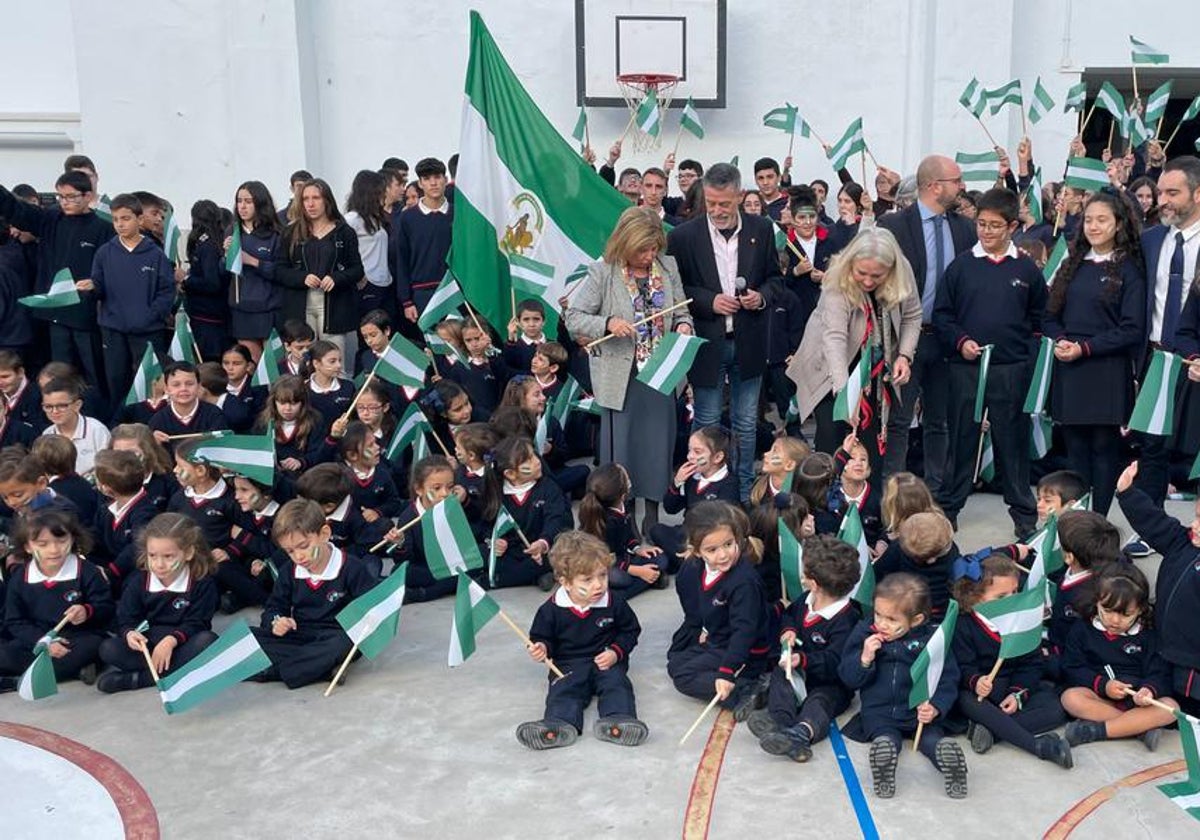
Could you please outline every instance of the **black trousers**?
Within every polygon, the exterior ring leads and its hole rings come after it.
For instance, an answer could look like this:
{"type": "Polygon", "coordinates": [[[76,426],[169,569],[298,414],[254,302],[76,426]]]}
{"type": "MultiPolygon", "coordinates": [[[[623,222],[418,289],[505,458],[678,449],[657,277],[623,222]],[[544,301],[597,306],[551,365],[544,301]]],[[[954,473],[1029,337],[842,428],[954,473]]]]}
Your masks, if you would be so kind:
{"type": "Polygon", "coordinates": [[[825,685],[810,687],[803,703],[798,702],[793,687],[787,679],[784,669],[777,667],[772,673],[769,688],[767,707],[773,719],[783,730],[805,722],[812,730],[814,743],[827,736],[831,720],[844,712],[849,706],[853,695],[842,685],[825,685]]]}
{"type": "MultiPolygon", "coordinates": [[[[62,681],[76,678],[83,667],[98,662],[100,646],[105,637],[95,633],[80,633],[64,636],[62,640],[69,643],[69,652],[61,658],[52,658],[56,679],[62,681]]],[[[8,640],[0,644],[0,675],[19,676],[33,663],[35,656],[32,647],[24,641],[8,640]]]]}
{"type": "MultiPolygon", "coordinates": [[[[1022,531],[1032,531],[1037,520],[1036,502],[1030,487],[1030,457],[1031,431],[1029,417],[1022,411],[1031,368],[1025,363],[1001,364],[992,363],[986,386],[985,398],[995,457],[996,477],[1014,524],[1022,531]]],[[[954,519],[962,510],[972,490],[974,471],[980,435],[980,424],[973,421],[973,415],[979,372],[979,365],[949,364],[950,403],[950,430],[953,448],[951,458],[952,467],[951,480],[943,486],[939,501],[948,516],[954,519]]]]}
{"type": "MultiPolygon", "coordinates": [[[[86,381],[94,385],[99,393],[106,413],[108,408],[108,400],[114,396],[107,393],[107,379],[102,361],[102,347],[100,329],[82,330],[59,324],[50,324],[49,328],[51,360],[70,363],[83,374],[86,381]]],[[[114,399],[123,399],[123,393],[114,399]]]]}
{"type": "Polygon", "coordinates": [[[434,600],[454,593],[457,587],[457,579],[453,577],[442,580],[435,578],[426,565],[410,563],[406,574],[404,603],[424,602],[434,600]]]}
{"type": "Polygon", "coordinates": [[[1011,715],[1005,713],[995,704],[989,700],[979,701],[975,692],[963,690],[959,692],[958,709],[968,719],[984,726],[993,733],[996,740],[1003,740],[1024,751],[1036,755],[1035,736],[1050,731],[1066,723],[1067,717],[1056,692],[1044,690],[1034,691],[1024,703],[1022,709],[1011,715]]]}
{"type": "Polygon", "coordinates": [[[215,362],[220,363],[223,352],[232,342],[229,332],[229,325],[214,323],[194,319],[190,322],[195,341],[204,362],[215,362]]]}
{"type": "Polygon", "coordinates": [[[933,333],[922,333],[911,369],[911,379],[901,390],[901,399],[890,411],[888,429],[888,448],[884,460],[884,474],[889,475],[906,470],[908,446],[911,424],[918,400],[922,408],[921,426],[923,435],[924,479],[931,492],[937,496],[950,471],[951,449],[948,421],[949,401],[949,379],[945,357],[940,345],[933,333]]]}
{"type": "MultiPolygon", "coordinates": [[[[813,443],[816,451],[832,455],[839,449],[851,428],[847,422],[833,420],[834,395],[830,394],[819,402],[813,412],[817,427],[813,443]]],[[[858,437],[867,450],[871,472],[871,483],[877,489],[881,488],[884,477],[885,454],[880,453],[878,438],[880,431],[879,414],[877,409],[866,429],[858,428],[858,437]]],[[[892,452],[892,443],[889,422],[889,435],[885,452],[892,452]]]]}
{"type": "MultiPolygon", "coordinates": [[[[609,570],[608,576],[610,588],[619,592],[627,600],[649,589],[650,585],[644,580],[631,574],[626,570],[617,568],[613,566],[609,570]]],[[[670,561],[665,552],[652,558],[630,557],[630,566],[654,565],[659,569],[661,576],[669,573],[670,561]]]]}
{"type": "Polygon", "coordinates": [[[660,556],[666,559],[666,570],[671,573],[677,573],[681,560],[679,555],[684,551],[686,539],[681,525],[668,525],[664,523],[657,523],[649,529],[648,538],[651,543],[660,548],[664,552],[660,556]]]}
{"type": "Polygon", "coordinates": [[[582,733],[583,729],[583,713],[593,697],[597,698],[599,718],[616,717],[636,718],[636,706],[632,684],[627,675],[627,660],[622,660],[607,670],[601,671],[590,658],[568,660],[556,660],[556,664],[565,676],[559,680],[550,672],[544,717],[569,723],[582,733]]]}
{"type": "Polygon", "coordinates": [[[215,578],[220,591],[231,593],[239,606],[263,606],[271,590],[271,575],[266,570],[257,578],[250,573],[249,564],[235,559],[231,559],[217,564],[215,578]]]}
{"type": "MultiPolygon", "coordinates": [[[[142,653],[130,649],[122,636],[105,639],[101,645],[98,653],[101,661],[121,671],[130,672],[148,672],[149,668],[142,653]]],[[[170,666],[163,676],[173,672],[193,659],[210,645],[217,640],[218,636],[210,631],[202,631],[176,647],[173,653],[170,666]]]]}
{"type": "Polygon", "coordinates": [[[1119,427],[1103,425],[1064,425],[1062,431],[1067,450],[1067,458],[1070,469],[1081,474],[1092,493],[1092,509],[1104,516],[1109,511],[1115,492],[1115,485],[1121,469],[1121,439],[1119,427]]]}
{"type": "Polygon", "coordinates": [[[101,327],[107,387],[114,405],[119,405],[124,399],[132,384],[134,373],[141,361],[147,345],[153,346],[161,362],[166,350],[164,334],[162,330],[143,333],[128,333],[101,327]]]}
{"type": "Polygon", "coordinates": [[[291,689],[330,679],[352,648],[352,643],[340,627],[336,629],[297,630],[280,637],[274,635],[273,631],[253,626],[252,632],[262,648],[278,671],[282,681],[291,689]]]}
{"type": "MultiPolygon", "coordinates": [[[[707,701],[712,699],[715,689],[715,682],[718,677],[736,682],[739,686],[753,680],[765,672],[767,667],[765,659],[749,658],[736,680],[718,672],[725,655],[725,650],[708,645],[695,644],[684,648],[668,650],[668,674],[677,690],[687,696],[707,701]]],[[[738,696],[735,690],[721,705],[725,707],[732,706],[738,696]]]]}

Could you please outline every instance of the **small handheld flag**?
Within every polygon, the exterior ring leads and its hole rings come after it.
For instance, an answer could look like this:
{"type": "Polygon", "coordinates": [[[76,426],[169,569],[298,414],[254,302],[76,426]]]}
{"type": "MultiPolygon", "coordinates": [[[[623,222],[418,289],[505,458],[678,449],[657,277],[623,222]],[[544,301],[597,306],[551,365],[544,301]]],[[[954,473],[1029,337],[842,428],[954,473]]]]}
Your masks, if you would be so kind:
{"type": "Polygon", "coordinates": [[[1159,790],[1194,819],[1200,820],[1200,721],[1176,709],[1174,714],[1178,724],[1181,744],[1188,775],[1186,780],[1158,785],[1159,790]]]}
{"type": "Polygon", "coordinates": [[[858,508],[856,503],[851,503],[843,517],[837,538],[856,548],[859,558],[860,576],[850,597],[862,606],[868,615],[873,608],[875,581],[874,568],[870,559],[870,553],[858,508]]]}
{"type": "Polygon", "coordinates": [[[136,404],[149,399],[153,392],[153,382],[162,376],[162,369],[152,345],[148,343],[139,366],[135,372],[134,379],[129,392],[123,404],[127,406],[136,404]]]}
{"type": "Polygon", "coordinates": [[[240,223],[234,223],[230,245],[224,256],[224,266],[227,272],[239,276],[243,274],[242,232],[240,223]]]}
{"type": "Polygon", "coordinates": [[[1053,362],[1053,339],[1044,335],[1039,342],[1039,352],[1035,363],[1033,376],[1024,403],[1023,412],[1030,414],[1041,414],[1044,409],[1050,385],[1053,362]]]}
{"type": "Polygon", "coordinates": [[[478,633],[486,624],[500,612],[499,605],[484,589],[464,574],[459,574],[450,638],[448,661],[450,668],[461,664],[475,652],[478,633]]]}
{"type": "Polygon", "coordinates": [[[46,293],[30,295],[18,298],[18,302],[31,308],[52,308],[69,306],[80,303],[81,298],[76,288],[70,269],[64,267],[54,275],[50,286],[46,293]]]}
{"type": "Polygon", "coordinates": [[[834,421],[851,422],[856,422],[862,392],[868,386],[870,379],[870,361],[868,354],[864,352],[850,372],[846,383],[836,396],[833,408],[833,417],[834,421]]]}
{"type": "Polygon", "coordinates": [[[224,435],[201,442],[192,452],[189,458],[222,467],[267,487],[271,487],[274,483],[275,451],[274,429],[269,427],[264,434],[234,435],[224,435]]]}
{"type": "Polygon", "coordinates": [[[950,649],[959,610],[957,602],[951,598],[948,604],[944,619],[928,640],[924,649],[919,653],[910,670],[912,685],[908,701],[909,708],[914,708],[928,701],[935,695],[944,670],[947,653],[950,649]]]}
{"type": "Polygon", "coordinates": [[[395,332],[383,354],[379,357],[373,370],[375,375],[395,385],[417,389],[423,386],[425,373],[430,363],[428,357],[399,332],[395,332]]]}
{"type": "Polygon", "coordinates": [[[995,184],[1000,175],[1000,158],[995,150],[977,154],[957,153],[954,160],[961,167],[963,180],[968,184],[978,185],[982,188],[989,188],[995,184]]]}
{"type": "Polygon", "coordinates": [[[999,657],[1009,659],[1023,656],[1038,649],[1041,642],[1047,579],[1043,578],[1035,585],[1022,592],[992,601],[977,603],[974,611],[989,622],[1001,638],[999,657]]]}
{"type": "Polygon", "coordinates": [[[959,97],[959,103],[977,118],[981,116],[987,105],[986,91],[975,77],[970,82],[959,97]]]}
{"type": "Polygon", "coordinates": [[[22,674],[18,682],[18,694],[23,700],[33,701],[46,698],[57,694],[57,683],[52,658],[49,651],[49,645],[58,639],[58,634],[52,631],[39,639],[34,648],[35,658],[31,664],[22,674]]]}
{"type": "Polygon", "coordinates": [[[988,375],[993,345],[982,346],[979,361],[979,371],[973,417],[974,422],[981,423],[983,419],[983,413],[986,400],[986,391],[988,375]]]}
{"type": "Polygon", "coordinates": [[[661,121],[659,104],[656,91],[649,91],[635,113],[635,123],[642,132],[653,137],[657,137],[661,128],[661,121]]]}
{"type": "Polygon", "coordinates": [[[846,130],[842,136],[827,152],[827,156],[835,170],[844,169],[851,155],[865,151],[866,147],[862,126],[862,117],[855,119],[846,130]]]}
{"type": "Polygon", "coordinates": [[[578,143],[584,143],[587,135],[588,123],[586,108],[581,105],[576,123],[572,131],[572,136],[578,143]]]}
{"type": "Polygon", "coordinates": [[[168,351],[170,358],[176,361],[185,361],[192,364],[200,362],[196,348],[196,343],[190,325],[190,321],[185,311],[181,308],[175,313],[175,326],[171,342],[168,351]]]}
{"type": "Polygon", "coordinates": [[[1036,124],[1055,106],[1052,98],[1043,86],[1039,75],[1036,79],[1031,103],[1028,110],[1029,123],[1036,124]]]}
{"type": "Polygon", "coordinates": [[[1082,112],[1085,106],[1087,93],[1087,82],[1079,82],[1068,89],[1063,106],[1064,113],[1071,111],[1082,112]]]}
{"type": "Polygon", "coordinates": [[[801,582],[803,573],[803,546],[780,516],[777,521],[781,573],[783,582],[784,596],[788,602],[793,602],[803,597],[803,587],[801,582]]]}
{"type": "Polygon", "coordinates": [[[705,135],[705,131],[691,97],[689,97],[682,112],[680,125],[682,130],[686,130],[698,139],[703,139],[705,135]]]}
{"type": "Polygon", "coordinates": [[[425,307],[418,320],[418,325],[422,331],[430,331],[445,318],[452,315],[458,315],[460,306],[465,305],[465,298],[459,285],[451,272],[447,270],[437,288],[425,307]]]}
{"type": "Polygon", "coordinates": [[[1182,358],[1174,353],[1155,350],[1142,382],[1128,425],[1128,429],[1158,436],[1170,436],[1174,430],[1176,387],[1182,366],[1182,358]]]}
{"type": "Polygon", "coordinates": [[[690,369],[697,353],[706,340],[700,337],[672,332],[663,336],[637,377],[638,381],[663,394],[671,395],[690,369]]]}
{"type": "Polygon", "coordinates": [[[1022,99],[1021,84],[1019,79],[1015,79],[997,89],[987,91],[986,95],[989,106],[990,115],[996,115],[1005,105],[1012,104],[1020,108],[1023,104],[1022,99]]]}
{"type": "Polygon", "coordinates": [[[170,674],[162,678],[159,684],[160,696],[167,714],[180,713],[208,700],[232,686],[268,668],[272,663],[253,635],[244,619],[240,619],[222,633],[219,639],[196,657],[170,674]]]}
{"type": "Polygon", "coordinates": [[[347,605],[337,614],[336,619],[350,639],[367,658],[375,659],[396,636],[406,588],[407,561],[389,576],[347,605]]]}
{"type": "Polygon", "coordinates": [[[1168,64],[1170,59],[1168,54],[1130,36],[1129,38],[1131,49],[1131,63],[1136,64],[1168,64]]]}
{"type": "Polygon", "coordinates": [[[437,504],[425,514],[425,521],[422,526],[423,546],[430,572],[439,580],[449,578],[459,571],[465,569],[479,569],[483,567],[483,562],[464,511],[456,496],[451,495],[437,504]]]}
{"type": "Polygon", "coordinates": [[[1103,161],[1090,158],[1077,156],[1069,159],[1066,170],[1065,183],[1070,186],[1089,191],[1096,191],[1108,186],[1110,182],[1107,172],[1107,166],[1103,161]]]}

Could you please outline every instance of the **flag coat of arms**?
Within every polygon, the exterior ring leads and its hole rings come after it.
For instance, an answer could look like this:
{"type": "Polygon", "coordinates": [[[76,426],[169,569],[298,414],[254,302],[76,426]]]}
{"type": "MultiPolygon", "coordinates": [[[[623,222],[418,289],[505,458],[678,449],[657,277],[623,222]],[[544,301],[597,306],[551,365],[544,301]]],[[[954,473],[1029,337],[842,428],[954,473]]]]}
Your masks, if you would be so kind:
{"type": "Polygon", "coordinates": [[[555,278],[545,297],[554,302],[563,294],[567,273],[600,257],[621,212],[629,207],[628,201],[603,180],[553,126],[526,92],[477,13],[470,13],[470,53],[466,79],[455,198],[450,267],[473,307],[502,331],[511,317],[509,253],[521,255],[555,267],[555,278]]]}
{"type": "Polygon", "coordinates": [[[480,586],[464,574],[459,574],[451,630],[448,660],[450,668],[461,664],[475,652],[477,634],[486,624],[500,612],[499,604],[480,586]]]}

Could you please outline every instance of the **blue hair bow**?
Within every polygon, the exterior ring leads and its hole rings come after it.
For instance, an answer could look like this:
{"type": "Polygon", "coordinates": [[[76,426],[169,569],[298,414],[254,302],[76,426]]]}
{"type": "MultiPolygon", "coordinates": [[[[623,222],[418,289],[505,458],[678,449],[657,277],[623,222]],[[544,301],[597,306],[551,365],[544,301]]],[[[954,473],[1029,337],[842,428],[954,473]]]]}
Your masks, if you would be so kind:
{"type": "Polygon", "coordinates": [[[970,555],[955,559],[952,566],[951,577],[954,582],[965,577],[976,582],[981,580],[983,575],[981,562],[993,553],[992,547],[987,547],[970,555]]]}

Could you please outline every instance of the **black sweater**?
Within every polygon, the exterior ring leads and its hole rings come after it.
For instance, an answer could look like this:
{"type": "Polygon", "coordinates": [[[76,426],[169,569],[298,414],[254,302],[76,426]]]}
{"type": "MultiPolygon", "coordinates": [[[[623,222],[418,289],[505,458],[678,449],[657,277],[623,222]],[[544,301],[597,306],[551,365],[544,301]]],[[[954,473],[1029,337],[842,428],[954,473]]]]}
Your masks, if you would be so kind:
{"type": "Polygon", "coordinates": [[[1042,320],[1047,298],[1046,284],[1041,271],[1029,257],[1005,258],[999,262],[966,251],[950,263],[938,285],[933,321],[937,336],[952,364],[978,364],[963,359],[959,350],[968,339],[982,346],[992,344],[991,364],[1003,364],[1024,362],[1036,355],[1036,339],[1042,331],[1042,320]]]}
{"type": "Polygon", "coordinates": [[[1172,683],[1169,663],[1160,655],[1158,641],[1153,631],[1144,628],[1134,635],[1113,635],[1095,626],[1091,620],[1083,618],[1072,627],[1067,640],[1063,664],[1064,673],[1070,685],[1087,687],[1103,697],[1109,680],[1104,667],[1111,667],[1118,681],[1127,683],[1136,690],[1148,687],[1157,698],[1170,693],[1172,683]]]}
{"type": "Polygon", "coordinates": [[[694,558],[683,563],[676,577],[676,589],[684,615],[684,621],[674,634],[671,650],[683,650],[699,644],[701,632],[707,632],[706,647],[722,654],[718,672],[731,681],[751,659],[767,659],[774,647],[769,634],[770,613],[761,581],[749,561],[743,558],[706,586],[704,582],[706,566],[702,561],[694,558]]]}
{"type": "Polygon", "coordinates": [[[576,659],[591,659],[608,648],[618,655],[618,660],[627,661],[637,643],[641,630],[637,617],[629,605],[620,595],[609,592],[603,604],[594,605],[584,612],[573,606],[560,606],[553,595],[539,607],[532,622],[529,635],[532,642],[545,644],[549,658],[565,661],[576,659]]]}
{"type": "Polygon", "coordinates": [[[219,599],[216,583],[212,577],[189,580],[187,591],[182,593],[163,590],[156,592],[150,592],[151,572],[143,570],[138,572],[123,589],[117,612],[117,628],[123,643],[126,632],[136,629],[143,620],[149,622],[149,628],[144,634],[152,647],[169,635],[175,636],[181,645],[202,631],[211,631],[211,620],[217,608],[219,599]]]}
{"type": "Polygon", "coordinates": [[[105,633],[113,617],[115,609],[108,583],[95,565],[77,558],[77,573],[74,578],[57,582],[44,581],[32,582],[28,579],[32,564],[21,564],[14,569],[8,582],[5,596],[4,630],[8,637],[32,649],[38,640],[61,621],[64,613],[69,607],[79,604],[84,606],[89,614],[87,620],[79,625],[67,623],[59,635],[68,640],[75,635],[105,633]]]}
{"type": "Polygon", "coordinates": [[[211,242],[204,234],[189,252],[189,271],[182,285],[185,310],[190,318],[203,323],[218,324],[227,328],[230,316],[229,300],[231,276],[224,268],[220,243],[211,242]]]}
{"type": "Polygon", "coordinates": [[[414,289],[432,292],[443,278],[446,268],[446,260],[450,249],[453,220],[453,206],[447,213],[435,212],[425,213],[421,207],[415,205],[400,213],[398,230],[395,239],[396,296],[401,308],[412,305],[414,289]]]}
{"type": "Polygon", "coordinates": [[[291,561],[285,560],[279,570],[279,575],[264,607],[261,622],[263,629],[270,631],[274,618],[282,616],[294,618],[297,628],[293,633],[302,638],[341,629],[335,617],[346,605],[372,588],[377,581],[358,558],[339,551],[341,564],[335,577],[322,581],[297,578],[297,569],[291,561]]]}
{"type": "Polygon", "coordinates": [[[861,618],[852,601],[847,601],[837,613],[828,619],[810,610],[804,599],[797,599],[783,612],[780,630],[781,635],[790,631],[796,634],[795,651],[800,654],[800,667],[805,673],[805,683],[809,688],[826,685],[841,685],[838,671],[847,640],[861,618]]]}

